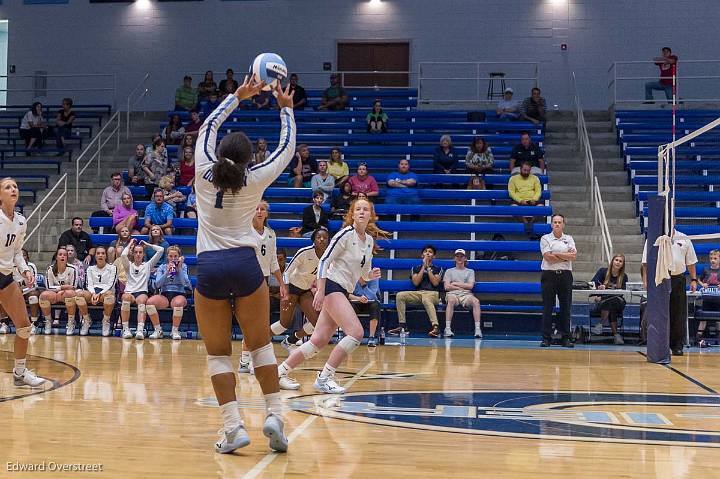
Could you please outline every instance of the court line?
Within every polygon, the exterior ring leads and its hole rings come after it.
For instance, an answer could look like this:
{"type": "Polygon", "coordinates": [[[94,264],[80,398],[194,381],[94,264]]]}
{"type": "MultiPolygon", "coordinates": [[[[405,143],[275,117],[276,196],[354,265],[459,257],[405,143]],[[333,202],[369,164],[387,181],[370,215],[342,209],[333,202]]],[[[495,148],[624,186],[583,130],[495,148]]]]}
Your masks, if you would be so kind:
{"type": "MultiPolygon", "coordinates": [[[[39,358],[64,365],[70,368],[73,372],[73,376],[65,382],[60,382],[53,379],[42,376],[37,376],[49,381],[52,385],[52,387],[39,390],[31,388],[25,388],[20,390],[27,391],[32,391],[27,394],[22,394],[6,397],[0,397],[0,402],[4,402],[13,400],[22,399],[33,396],[50,392],[66,386],[76,381],[81,375],[80,369],[73,365],[63,361],[43,356],[29,354],[25,354],[27,358],[39,358]]],[[[0,350],[0,352],[5,352],[12,355],[13,351],[0,350]]],[[[12,369],[9,371],[1,371],[10,374],[14,373],[12,369]]]]}
{"type": "MultiPolygon", "coordinates": [[[[692,377],[687,374],[682,372],[668,364],[660,364],[660,365],[684,378],[685,379],[697,386],[711,394],[715,395],[720,394],[716,390],[704,384],[700,381],[692,377]]],[[[647,355],[641,351],[636,351],[641,355],[647,358],[647,355]]]]}
{"type": "MultiPolygon", "coordinates": [[[[250,470],[242,476],[242,479],[253,479],[259,476],[281,453],[274,452],[270,452],[250,470]]],[[[317,415],[312,415],[292,431],[292,433],[288,435],[288,446],[298,437],[316,420],[321,416],[317,415]]],[[[365,372],[371,368],[375,361],[371,361],[346,382],[343,387],[348,388],[354,384],[365,372]]]]}

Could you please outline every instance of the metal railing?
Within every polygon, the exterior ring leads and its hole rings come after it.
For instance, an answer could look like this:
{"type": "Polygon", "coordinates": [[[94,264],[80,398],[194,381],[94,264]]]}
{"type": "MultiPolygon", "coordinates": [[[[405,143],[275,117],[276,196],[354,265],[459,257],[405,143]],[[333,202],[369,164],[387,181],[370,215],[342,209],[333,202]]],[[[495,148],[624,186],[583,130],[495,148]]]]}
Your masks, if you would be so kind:
{"type": "MultiPolygon", "coordinates": [[[[644,61],[614,61],[608,69],[608,92],[611,108],[619,105],[626,107],[641,104],[646,101],[644,94],[644,86],[646,82],[657,82],[659,78],[659,72],[653,60],[644,61]]],[[[681,104],[706,103],[720,102],[717,91],[717,85],[720,78],[720,60],[679,60],[677,64],[676,89],[678,100],[681,104]]],[[[666,100],[663,96],[657,104],[663,105],[666,100]]]]}
{"type": "MultiPolygon", "coordinates": [[[[58,204],[62,201],[63,205],[63,214],[62,219],[66,219],[67,215],[67,195],[68,191],[67,178],[66,172],[45,195],[43,199],[38,204],[34,206],[33,211],[26,218],[28,226],[33,218],[38,218],[37,223],[25,237],[26,244],[31,237],[35,234],[58,204]],[[62,190],[55,201],[48,207],[43,215],[43,207],[49,200],[55,191],[62,186],[62,190]]],[[[41,234],[37,235],[37,253],[41,252],[41,234]]]]}
{"type": "Polygon", "coordinates": [[[147,85],[147,83],[150,77],[150,73],[148,71],[143,78],[129,94],[126,101],[126,139],[129,139],[131,127],[131,117],[132,109],[142,100],[147,97],[150,91],[147,85]]]}
{"type": "Polygon", "coordinates": [[[0,85],[5,84],[4,88],[0,88],[0,99],[4,96],[6,97],[2,104],[29,104],[35,101],[41,101],[47,103],[60,104],[63,97],[72,97],[75,103],[92,104],[110,103],[114,110],[117,106],[117,77],[115,73],[71,74],[52,74],[38,70],[35,74],[23,75],[14,74],[8,75],[0,75],[0,85]]]}
{"type": "Polygon", "coordinates": [[[515,90],[517,98],[527,92],[528,97],[532,87],[537,87],[539,83],[539,63],[535,62],[420,62],[418,69],[418,104],[453,103],[495,104],[502,95],[502,84],[515,90]],[[504,74],[503,76],[491,75],[495,72],[504,74]],[[494,91],[497,83],[498,90],[494,91]]]}
{"type": "Polygon", "coordinates": [[[606,264],[610,264],[613,254],[613,246],[606,215],[597,177],[593,177],[595,201],[594,200],[596,206],[594,214],[595,225],[600,226],[601,240],[602,258],[606,264]]]}
{"type": "Polygon", "coordinates": [[[115,137],[116,141],[116,145],[115,149],[119,150],[121,131],[121,122],[120,111],[116,111],[110,118],[103,127],[88,144],[86,148],[76,157],[75,196],[76,203],[79,201],[80,177],[92,163],[97,159],[97,175],[100,176],[102,148],[115,137]],[[83,167],[80,166],[82,159],[88,158],[83,167]]]}

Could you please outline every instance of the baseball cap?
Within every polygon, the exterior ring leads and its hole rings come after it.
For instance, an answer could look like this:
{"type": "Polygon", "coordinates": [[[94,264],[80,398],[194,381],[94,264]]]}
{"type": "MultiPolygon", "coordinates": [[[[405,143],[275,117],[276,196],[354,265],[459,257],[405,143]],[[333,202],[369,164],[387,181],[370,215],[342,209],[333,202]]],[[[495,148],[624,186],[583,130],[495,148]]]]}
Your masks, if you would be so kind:
{"type": "Polygon", "coordinates": [[[466,255],[466,253],[464,249],[460,248],[455,250],[454,255],[459,255],[457,254],[466,255]]]}
{"type": "Polygon", "coordinates": [[[504,93],[514,93],[513,89],[511,87],[507,87],[504,91],[504,93]]]}

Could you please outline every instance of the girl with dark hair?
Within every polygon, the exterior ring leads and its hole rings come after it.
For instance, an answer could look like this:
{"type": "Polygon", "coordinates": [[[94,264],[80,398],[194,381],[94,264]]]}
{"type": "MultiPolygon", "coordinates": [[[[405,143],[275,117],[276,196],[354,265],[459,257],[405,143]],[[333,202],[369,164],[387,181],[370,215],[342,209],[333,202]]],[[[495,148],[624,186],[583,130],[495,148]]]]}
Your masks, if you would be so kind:
{"type": "Polygon", "coordinates": [[[366,118],[367,128],[367,133],[386,133],[388,130],[388,116],[382,109],[381,102],[379,99],[374,101],[373,106],[373,110],[367,114],[366,118]]]}
{"type": "Polygon", "coordinates": [[[353,200],[352,185],[348,182],[344,182],[341,187],[341,193],[333,201],[331,210],[333,217],[342,219],[346,215],[353,200]]]}
{"type": "Polygon", "coordinates": [[[55,131],[56,145],[59,150],[57,156],[62,156],[65,152],[65,139],[72,135],[72,129],[76,116],[72,110],[73,102],[71,98],[64,98],[62,101],[62,107],[58,112],[56,118],[55,131]]]}
{"type": "Polygon", "coordinates": [[[66,248],[62,246],[56,250],[55,261],[48,267],[46,276],[47,290],[42,292],[39,299],[40,308],[45,320],[44,331],[46,335],[52,333],[52,323],[51,310],[52,304],[58,304],[64,302],[68,316],[68,320],[66,328],[66,335],[70,336],[74,334],[75,326],[75,316],[76,310],[75,293],[77,281],[77,273],[76,268],[68,263],[68,254],[66,248]]]}
{"type": "MultiPolygon", "coordinates": [[[[602,334],[603,330],[603,324],[609,322],[614,338],[615,344],[620,345],[624,344],[624,340],[618,332],[618,319],[622,314],[625,308],[626,303],[622,295],[601,295],[594,297],[598,300],[597,309],[600,313],[600,322],[591,330],[595,334],[602,334]]],[[[592,280],[598,290],[619,289],[624,289],[628,279],[625,273],[625,256],[621,254],[615,254],[607,267],[600,268],[596,273],[592,280]]]]}
{"type": "MultiPolygon", "coordinates": [[[[478,175],[480,179],[477,187],[472,189],[486,189],[484,175],[492,171],[494,164],[494,156],[491,149],[482,137],[478,136],[473,139],[465,158],[465,162],[468,173],[478,175]]],[[[471,178],[469,186],[473,183],[471,178]]]]}
{"type": "Polygon", "coordinates": [[[342,187],[347,181],[349,177],[349,169],[348,164],[343,161],[342,154],[340,148],[335,147],[330,150],[330,155],[327,173],[334,177],[336,186],[342,187]]]}
{"type": "Polygon", "coordinates": [[[183,126],[179,114],[174,114],[170,119],[167,126],[162,130],[161,135],[162,139],[168,144],[173,145],[179,145],[185,136],[185,130],[183,126]]]}
{"type": "Polygon", "coordinates": [[[211,94],[217,94],[218,87],[214,80],[212,71],[208,69],[205,73],[203,81],[199,83],[198,88],[198,97],[199,101],[207,101],[211,94]]]}
{"type": "Polygon", "coordinates": [[[30,151],[34,146],[43,147],[43,140],[49,137],[52,133],[48,126],[43,114],[43,105],[39,102],[34,102],[29,110],[22,118],[19,131],[21,136],[25,142],[26,155],[30,156],[30,151]]]}
{"type": "Polygon", "coordinates": [[[223,429],[214,450],[219,453],[229,453],[250,443],[250,438],[241,419],[235,394],[236,378],[231,359],[232,350],[231,335],[233,315],[237,320],[244,334],[244,341],[251,354],[255,374],[264,395],[267,413],[263,428],[271,449],[281,452],[287,451],[288,442],[284,432],[281,397],[279,391],[276,360],[271,342],[269,323],[269,290],[257,257],[258,239],[252,224],[256,209],[265,191],[287,167],[295,151],[295,126],[292,94],[278,84],[275,93],[280,111],[281,133],[277,148],[265,161],[249,166],[253,160],[252,144],[243,132],[226,135],[216,148],[218,128],[238,107],[239,103],[257,94],[264,85],[246,77],[242,85],[208,116],[200,130],[195,161],[195,181],[198,216],[197,251],[197,285],[195,291],[195,308],[198,326],[208,353],[208,370],[223,420],[223,429]]]}

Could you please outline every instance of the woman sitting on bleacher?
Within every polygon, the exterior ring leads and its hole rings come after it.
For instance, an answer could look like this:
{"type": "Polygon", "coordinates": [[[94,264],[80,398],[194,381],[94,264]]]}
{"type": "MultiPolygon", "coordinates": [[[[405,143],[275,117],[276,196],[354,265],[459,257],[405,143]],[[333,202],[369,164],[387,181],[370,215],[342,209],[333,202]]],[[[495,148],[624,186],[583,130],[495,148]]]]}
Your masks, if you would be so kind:
{"type": "Polygon", "coordinates": [[[34,102],[30,109],[23,117],[21,121],[19,132],[25,143],[26,154],[29,156],[32,148],[36,146],[39,148],[43,146],[43,140],[52,135],[52,130],[48,127],[47,122],[43,115],[43,105],[39,102],[34,102]]]}
{"type": "MultiPolygon", "coordinates": [[[[478,187],[473,189],[486,189],[484,178],[484,174],[492,172],[494,164],[494,156],[491,149],[482,137],[476,136],[470,146],[465,158],[467,173],[480,176],[478,187]]],[[[470,183],[473,183],[471,177],[470,183]]]]}
{"type": "MultiPolygon", "coordinates": [[[[595,334],[602,334],[603,330],[603,323],[609,322],[614,338],[615,344],[622,345],[624,341],[617,328],[618,318],[622,316],[626,303],[622,295],[603,295],[595,297],[598,302],[596,310],[600,312],[600,322],[591,330],[595,334]]],[[[623,289],[627,283],[628,278],[625,272],[625,257],[621,254],[615,254],[609,265],[598,270],[592,280],[598,290],[617,289],[623,289]]]]}
{"type": "Polygon", "coordinates": [[[367,128],[367,133],[386,133],[388,130],[388,115],[382,110],[381,101],[376,99],[373,104],[373,110],[367,114],[366,118],[367,128]]]}
{"type": "Polygon", "coordinates": [[[442,135],[440,139],[440,144],[436,149],[433,155],[433,165],[434,173],[439,174],[446,174],[455,173],[457,168],[458,160],[450,135],[442,135]]]}
{"type": "Polygon", "coordinates": [[[213,72],[209,70],[205,72],[203,81],[198,84],[198,101],[207,101],[212,93],[217,94],[218,88],[216,82],[214,82],[213,72]]]}
{"type": "Polygon", "coordinates": [[[133,235],[139,233],[136,228],[138,216],[138,212],[133,207],[133,199],[131,195],[127,193],[124,193],[121,198],[121,203],[113,209],[112,222],[113,229],[118,235],[123,228],[131,230],[133,235]]]}
{"type": "Polygon", "coordinates": [[[73,124],[75,120],[76,116],[72,109],[73,102],[71,98],[63,98],[62,103],[62,107],[58,112],[56,117],[55,130],[56,145],[58,149],[58,156],[62,156],[65,151],[65,139],[71,136],[73,124]]]}
{"type": "Polygon", "coordinates": [[[265,161],[270,155],[270,154],[267,148],[268,144],[266,138],[258,138],[255,147],[255,151],[253,155],[255,164],[259,164],[265,161]]]}
{"type": "Polygon", "coordinates": [[[68,256],[66,248],[62,246],[56,250],[55,261],[48,267],[46,275],[46,282],[47,290],[40,294],[39,304],[45,321],[44,330],[45,335],[51,334],[52,323],[51,308],[52,304],[58,304],[64,302],[67,311],[68,319],[66,334],[70,335],[74,334],[76,306],[75,299],[76,281],[77,283],[76,269],[72,265],[68,264],[68,256]]]}
{"type": "Polygon", "coordinates": [[[124,248],[130,243],[131,235],[131,230],[127,227],[122,227],[117,230],[118,235],[116,239],[111,242],[107,252],[108,260],[109,263],[114,263],[121,253],[124,248]]]}
{"type": "Polygon", "coordinates": [[[353,200],[352,189],[352,185],[348,182],[342,183],[340,194],[335,197],[332,202],[331,212],[333,217],[338,218],[344,218],[353,200]]]}
{"type": "MultiPolygon", "coordinates": [[[[161,227],[157,225],[153,225],[150,230],[149,235],[149,239],[148,243],[151,245],[156,245],[162,247],[162,254],[160,258],[157,263],[158,265],[166,263],[166,257],[167,251],[170,245],[165,239],[161,227]]],[[[154,255],[154,251],[148,248],[145,253],[145,261],[148,262],[151,260],[154,255]]]]}
{"type": "MultiPolygon", "coordinates": [[[[187,302],[186,293],[192,291],[192,285],[188,273],[188,269],[179,247],[174,245],[167,248],[167,263],[159,266],[155,275],[155,287],[160,290],[160,294],[154,295],[147,300],[148,307],[152,306],[163,309],[173,307],[171,336],[173,340],[180,340],[179,328],[187,302]]],[[[159,325],[155,327],[157,331],[159,325]]]]}
{"type": "Polygon", "coordinates": [[[358,165],[357,174],[349,178],[348,182],[351,185],[354,198],[360,193],[364,193],[369,197],[374,197],[379,196],[379,187],[374,177],[368,174],[368,168],[366,163],[364,161],[358,165]]]}
{"type": "Polygon", "coordinates": [[[346,183],[349,177],[349,166],[343,161],[341,149],[335,147],[330,150],[330,160],[328,164],[328,173],[335,178],[335,185],[339,187],[346,183]]]}
{"type": "Polygon", "coordinates": [[[194,181],[195,175],[194,148],[191,146],[185,146],[183,149],[183,156],[180,162],[179,169],[179,184],[183,186],[191,186],[194,181]]]}
{"type": "Polygon", "coordinates": [[[162,139],[168,144],[175,145],[179,145],[185,135],[185,130],[183,126],[179,115],[177,114],[172,115],[168,124],[162,131],[161,134],[162,139]]]}

